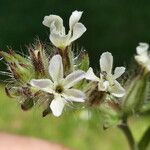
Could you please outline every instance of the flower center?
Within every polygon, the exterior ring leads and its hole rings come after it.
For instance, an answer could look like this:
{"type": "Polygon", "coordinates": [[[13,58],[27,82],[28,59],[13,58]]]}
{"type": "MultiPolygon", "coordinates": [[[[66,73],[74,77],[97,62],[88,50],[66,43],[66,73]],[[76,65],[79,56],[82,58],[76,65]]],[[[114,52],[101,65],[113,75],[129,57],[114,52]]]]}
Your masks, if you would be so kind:
{"type": "Polygon", "coordinates": [[[107,80],[107,73],[108,72],[104,71],[100,74],[102,74],[102,78],[105,80],[107,80]]]}
{"type": "Polygon", "coordinates": [[[63,88],[63,87],[59,85],[57,86],[56,87],[55,91],[60,94],[62,93],[64,89],[63,88]]]}

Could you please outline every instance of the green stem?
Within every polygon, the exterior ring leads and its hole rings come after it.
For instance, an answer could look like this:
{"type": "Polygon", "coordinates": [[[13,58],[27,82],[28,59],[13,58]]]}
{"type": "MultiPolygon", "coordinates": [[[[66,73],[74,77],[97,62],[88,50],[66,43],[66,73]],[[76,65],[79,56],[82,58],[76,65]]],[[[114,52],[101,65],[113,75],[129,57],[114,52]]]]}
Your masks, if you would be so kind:
{"type": "Polygon", "coordinates": [[[132,134],[130,129],[127,123],[127,122],[126,118],[125,120],[123,120],[122,124],[118,126],[122,131],[126,137],[126,139],[127,139],[131,150],[138,150],[137,145],[132,134]]]}
{"type": "Polygon", "coordinates": [[[146,150],[147,147],[150,142],[150,127],[148,127],[148,128],[145,132],[138,145],[139,146],[139,150],[146,150]]]}

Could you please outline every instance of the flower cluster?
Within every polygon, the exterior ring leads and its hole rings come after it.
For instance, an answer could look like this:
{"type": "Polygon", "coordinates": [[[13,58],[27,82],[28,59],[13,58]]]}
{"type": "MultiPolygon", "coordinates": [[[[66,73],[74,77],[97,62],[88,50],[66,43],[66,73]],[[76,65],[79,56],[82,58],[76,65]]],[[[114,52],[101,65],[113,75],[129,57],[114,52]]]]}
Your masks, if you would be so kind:
{"type": "Polygon", "coordinates": [[[126,82],[127,84],[123,84],[121,76],[123,75],[126,69],[124,66],[116,67],[113,72],[113,55],[109,52],[104,52],[100,57],[99,63],[100,67],[99,75],[97,76],[89,65],[89,57],[86,51],[81,51],[79,55],[76,56],[73,51],[71,46],[74,41],[81,37],[86,30],[86,28],[83,24],[79,22],[83,12],[79,11],[74,11],[71,15],[69,21],[69,31],[66,33],[62,18],[56,15],[45,16],[42,24],[50,28],[50,35],[49,37],[52,45],[44,45],[39,40],[33,45],[28,47],[29,56],[25,57],[15,53],[12,49],[7,52],[0,51],[0,56],[5,59],[6,64],[8,67],[7,75],[10,76],[12,82],[5,87],[6,93],[9,97],[18,98],[23,110],[27,110],[38,104],[42,103],[44,107],[43,116],[51,113],[57,117],[61,115],[64,109],[69,103],[80,102],[86,107],[93,106],[93,102],[102,112],[108,113],[110,117],[113,115],[118,118],[124,117],[130,111],[123,108],[129,108],[129,107],[135,110],[135,106],[143,104],[144,101],[136,101],[134,100],[137,94],[139,94],[139,98],[143,100],[143,90],[138,89],[145,89],[147,81],[147,75],[150,70],[150,57],[148,51],[148,44],[142,42],[137,48],[137,54],[135,59],[144,71],[135,77],[132,83],[126,82]]]}
{"type": "Polygon", "coordinates": [[[94,73],[92,68],[89,68],[89,69],[86,74],[86,79],[93,81],[96,81],[98,84],[98,90],[100,91],[104,91],[108,92],[117,97],[121,97],[124,96],[125,92],[125,90],[116,79],[120,77],[125,71],[125,67],[116,67],[113,75],[112,73],[113,61],[113,57],[111,53],[107,52],[106,52],[102,54],[100,60],[100,70],[101,70],[100,74],[100,78],[97,77],[94,73]]]}
{"type": "Polygon", "coordinates": [[[80,70],[75,71],[68,75],[64,78],[64,74],[63,69],[62,59],[60,55],[54,55],[50,61],[49,64],[49,74],[51,79],[32,79],[30,82],[31,86],[38,88],[40,90],[54,95],[54,99],[52,101],[50,105],[50,107],[52,111],[55,116],[60,116],[64,107],[64,106],[67,101],[84,102],[85,96],[85,94],[81,91],[71,87],[73,87],[73,86],[84,78],[84,72],[80,70]]]}

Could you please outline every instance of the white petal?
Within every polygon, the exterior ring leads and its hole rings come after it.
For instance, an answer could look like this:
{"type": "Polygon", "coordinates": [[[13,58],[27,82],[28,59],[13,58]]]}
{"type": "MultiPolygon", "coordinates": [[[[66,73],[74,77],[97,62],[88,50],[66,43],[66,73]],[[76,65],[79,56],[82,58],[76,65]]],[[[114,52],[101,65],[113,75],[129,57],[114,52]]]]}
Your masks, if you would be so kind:
{"type": "Polygon", "coordinates": [[[110,87],[109,92],[116,97],[123,97],[125,94],[125,90],[120,84],[120,83],[115,80],[114,83],[114,85],[110,87]]]}
{"type": "Polygon", "coordinates": [[[149,47],[149,44],[145,43],[139,43],[139,47],[138,45],[136,49],[138,55],[144,54],[148,54],[147,53],[149,47]]]}
{"type": "Polygon", "coordinates": [[[63,77],[63,70],[62,57],[59,55],[54,55],[51,59],[49,63],[49,73],[53,81],[55,81],[59,82],[63,77]]]}
{"type": "Polygon", "coordinates": [[[120,77],[125,71],[126,68],[124,67],[116,67],[114,73],[113,77],[115,78],[113,79],[116,79],[120,77]]]}
{"type": "Polygon", "coordinates": [[[76,11],[78,10],[74,11],[71,15],[69,20],[69,24],[70,30],[72,30],[74,25],[79,21],[81,17],[83,12],[81,11],[76,11]]]}
{"type": "Polygon", "coordinates": [[[85,77],[87,80],[98,81],[99,81],[99,79],[94,73],[92,68],[90,67],[87,72],[86,71],[85,77]]]}
{"type": "Polygon", "coordinates": [[[112,54],[108,52],[104,52],[101,56],[100,60],[100,64],[101,72],[103,72],[103,71],[107,73],[111,74],[113,62],[113,58],[112,54]]]}
{"type": "Polygon", "coordinates": [[[39,89],[43,91],[45,91],[49,93],[52,93],[52,88],[53,84],[51,80],[47,79],[39,79],[35,80],[37,79],[33,79],[30,81],[30,85],[39,89]]]}
{"type": "Polygon", "coordinates": [[[61,49],[65,49],[69,44],[70,46],[70,34],[64,35],[62,35],[54,30],[53,30],[50,35],[50,40],[54,46],[55,46],[61,49]]]}
{"type": "Polygon", "coordinates": [[[69,88],[73,86],[80,81],[85,78],[85,72],[80,70],[76,70],[78,71],[75,71],[70,74],[65,78],[64,83],[65,88],[69,88]]]}
{"type": "Polygon", "coordinates": [[[143,65],[146,65],[147,63],[150,59],[148,56],[149,55],[136,55],[135,58],[135,60],[139,63],[143,65]]]}
{"type": "Polygon", "coordinates": [[[64,95],[63,95],[66,100],[71,101],[80,102],[84,102],[86,97],[84,93],[82,91],[75,89],[69,89],[65,91],[64,90],[64,95]]]}
{"type": "Polygon", "coordinates": [[[65,105],[65,100],[60,97],[58,97],[53,100],[52,101],[50,105],[50,107],[52,111],[52,113],[55,115],[53,116],[59,117],[62,113],[63,109],[65,105]]]}
{"type": "Polygon", "coordinates": [[[52,31],[54,27],[55,27],[57,31],[62,32],[64,29],[63,22],[62,18],[56,15],[48,15],[50,16],[45,16],[43,22],[42,21],[43,25],[44,25],[50,28],[51,32],[52,31]],[[53,26],[52,24],[53,22],[53,26]]]}
{"type": "Polygon", "coordinates": [[[81,37],[84,32],[86,31],[86,27],[81,23],[76,23],[73,28],[73,32],[72,30],[73,34],[72,37],[70,39],[70,43],[81,37]]]}
{"type": "Polygon", "coordinates": [[[146,66],[147,70],[150,71],[150,60],[146,66]]]}

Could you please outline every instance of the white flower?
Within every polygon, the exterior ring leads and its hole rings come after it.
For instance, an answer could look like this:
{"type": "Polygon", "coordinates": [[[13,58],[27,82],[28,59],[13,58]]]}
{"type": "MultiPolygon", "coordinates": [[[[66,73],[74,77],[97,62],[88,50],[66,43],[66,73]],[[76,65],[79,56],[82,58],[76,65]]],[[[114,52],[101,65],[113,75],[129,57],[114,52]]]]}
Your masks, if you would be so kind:
{"type": "Polygon", "coordinates": [[[148,50],[149,46],[147,43],[139,43],[139,47],[138,45],[136,49],[137,55],[135,57],[136,61],[144,67],[149,71],[150,71],[150,58],[148,50]]]}
{"type": "Polygon", "coordinates": [[[44,18],[43,24],[48,27],[50,28],[50,40],[53,44],[54,45],[59,48],[64,49],[68,46],[74,41],[80,37],[81,37],[84,32],[86,31],[86,27],[81,23],[79,21],[81,17],[83,12],[79,11],[74,11],[70,17],[69,22],[69,31],[66,35],[65,27],[63,26],[63,22],[62,18],[56,15],[52,15],[46,16],[44,18]]]}
{"type": "Polygon", "coordinates": [[[94,73],[92,68],[89,68],[89,69],[86,74],[86,79],[93,81],[99,82],[98,83],[98,90],[101,91],[105,91],[110,93],[116,97],[120,97],[124,96],[125,92],[125,90],[116,79],[120,77],[125,71],[125,68],[123,67],[116,67],[113,75],[112,73],[113,61],[113,57],[111,53],[107,52],[105,52],[101,55],[100,62],[100,68],[101,72],[100,74],[100,78],[97,77],[94,73]]]}
{"type": "Polygon", "coordinates": [[[50,93],[54,95],[54,98],[51,103],[50,106],[51,109],[53,114],[58,117],[59,116],[60,116],[67,101],[82,102],[84,102],[85,96],[85,94],[79,90],[72,88],[73,86],[85,77],[85,73],[83,71],[79,70],[75,71],[70,74],[65,78],[64,79],[62,59],[60,55],[56,55],[52,57],[49,64],[49,72],[51,79],[34,79],[30,81],[31,86],[38,88],[40,90],[50,93]]]}

